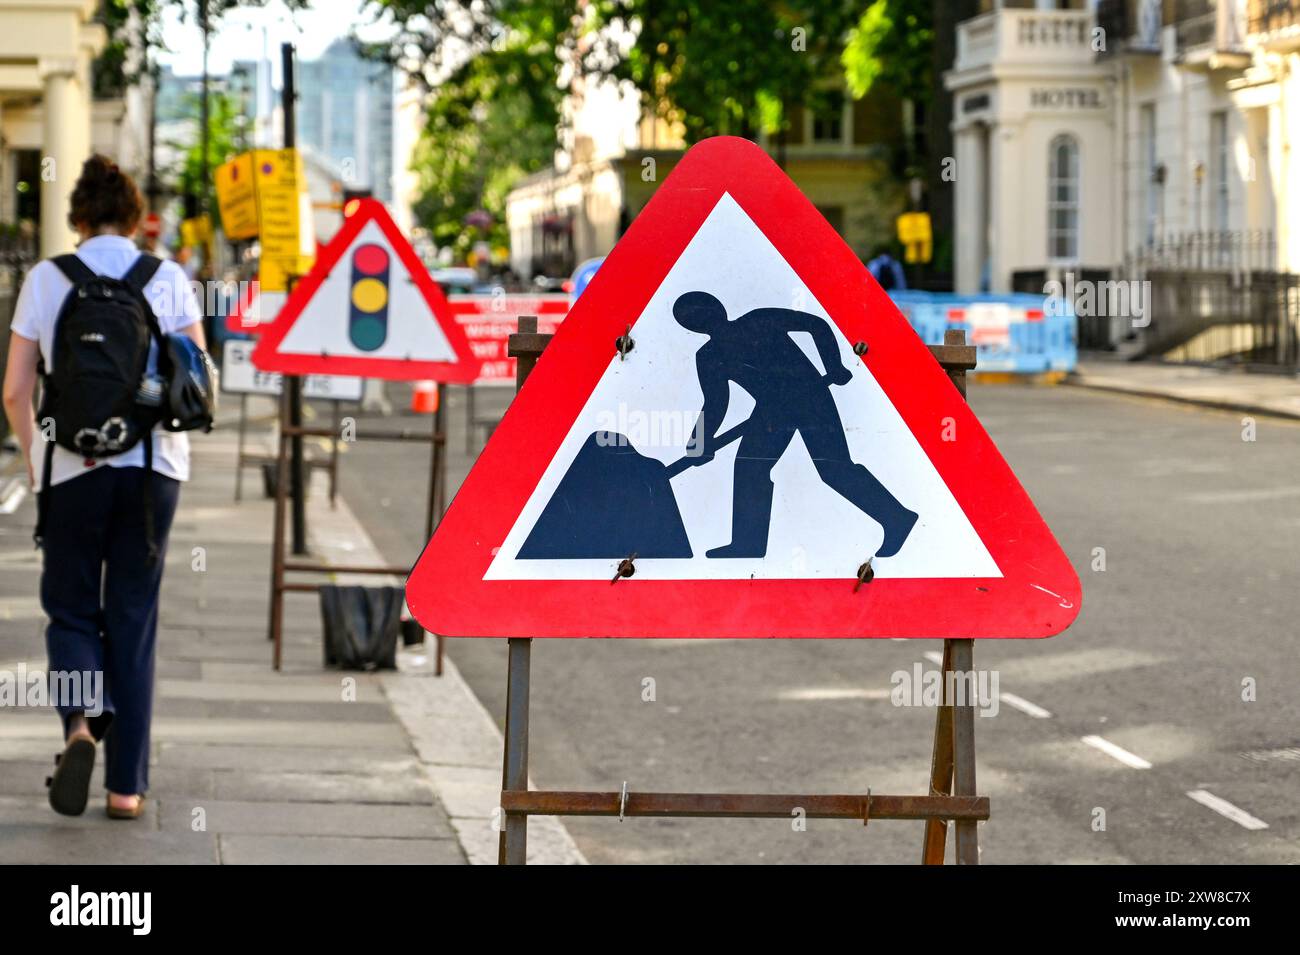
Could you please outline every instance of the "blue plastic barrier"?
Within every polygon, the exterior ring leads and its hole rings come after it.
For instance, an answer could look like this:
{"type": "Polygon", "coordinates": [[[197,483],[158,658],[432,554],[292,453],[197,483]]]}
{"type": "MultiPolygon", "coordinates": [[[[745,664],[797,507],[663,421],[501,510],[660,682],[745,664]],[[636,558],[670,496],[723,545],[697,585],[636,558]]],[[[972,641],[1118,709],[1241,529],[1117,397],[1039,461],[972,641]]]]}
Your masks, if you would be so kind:
{"type": "Polygon", "coordinates": [[[1067,303],[1049,302],[1045,296],[1019,293],[963,295],[906,290],[891,292],[890,296],[925,344],[942,344],[947,328],[961,328],[977,350],[977,372],[1007,372],[1021,374],[1035,374],[1050,371],[1072,371],[1077,365],[1077,319],[1067,303]]]}

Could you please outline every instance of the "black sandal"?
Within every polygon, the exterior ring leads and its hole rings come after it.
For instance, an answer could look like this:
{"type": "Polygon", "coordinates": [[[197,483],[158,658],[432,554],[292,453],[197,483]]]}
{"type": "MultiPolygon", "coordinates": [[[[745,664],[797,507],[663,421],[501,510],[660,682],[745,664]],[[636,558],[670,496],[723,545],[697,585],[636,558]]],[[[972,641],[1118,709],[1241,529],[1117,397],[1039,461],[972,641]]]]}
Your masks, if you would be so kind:
{"type": "Polygon", "coordinates": [[[80,815],[85,811],[95,760],[96,747],[93,740],[84,736],[77,736],[68,742],[64,752],[55,756],[56,766],[54,774],[45,780],[49,790],[49,803],[57,813],[72,816],[80,815]]]}

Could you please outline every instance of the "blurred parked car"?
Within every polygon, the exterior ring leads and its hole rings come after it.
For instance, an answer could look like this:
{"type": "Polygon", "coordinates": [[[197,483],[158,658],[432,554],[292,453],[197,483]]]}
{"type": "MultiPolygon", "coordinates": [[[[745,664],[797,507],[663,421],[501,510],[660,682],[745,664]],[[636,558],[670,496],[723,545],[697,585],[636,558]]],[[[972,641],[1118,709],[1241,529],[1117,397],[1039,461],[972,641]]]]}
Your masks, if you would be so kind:
{"type": "Polygon", "coordinates": [[[468,267],[451,267],[433,270],[432,277],[445,294],[465,294],[473,291],[482,284],[477,272],[473,269],[468,267]]]}

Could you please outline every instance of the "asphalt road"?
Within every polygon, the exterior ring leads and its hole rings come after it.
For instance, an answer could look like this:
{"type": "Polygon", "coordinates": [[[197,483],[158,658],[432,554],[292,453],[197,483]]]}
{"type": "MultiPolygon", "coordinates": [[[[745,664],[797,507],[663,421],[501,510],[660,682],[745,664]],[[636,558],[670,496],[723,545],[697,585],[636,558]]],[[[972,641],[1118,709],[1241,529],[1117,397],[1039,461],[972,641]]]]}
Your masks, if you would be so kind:
{"type": "MultiPolygon", "coordinates": [[[[976,645],[975,665],[997,671],[1002,698],[997,714],[976,719],[979,792],[991,797],[993,817],[979,828],[985,863],[1300,863],[1300,803],[1294,795],[1300,748],[1298,541],[1300,537],[1300,425],[1260,418],[1254,442],[1244,440],[1241,416],[1072,389],[974,386],[970,401],[1063,545],[1084,583],[1081,617],[1066,634],[1046,641],[983,641],[976,645]],[[1254,681],[1255,701],[1243,701],[1243,681],[1254,681]]],[[[925,793],[934,711],[890,705],[890,675],[940,651],[942,641],[645,641],[537,641],[533,653],[531,775],[539,787],[676,791],[860,792],[925,793]],[[655,679],[656,701],[641,699],[646,677],[655,679]]],[[[569,819],[566,825],[592,862],[914,862],[919,858],[922,823],[811,820],[802,832],[784,820],[569,819]]],[[[365,420],[342,468],[342,493],[389,561],[412,562],[421,547],[428,449],[364,442],[365,420]]],[[[450,640],[450,654],[489,711],[502,720],[506,674],[504,640],[450,640]]],[[[463,391],[454,388],[449,407],[453,486],[466,472],[463,391]]],[[[480,392],[479,409],[505,405],[509,391],[480,392]]]]}

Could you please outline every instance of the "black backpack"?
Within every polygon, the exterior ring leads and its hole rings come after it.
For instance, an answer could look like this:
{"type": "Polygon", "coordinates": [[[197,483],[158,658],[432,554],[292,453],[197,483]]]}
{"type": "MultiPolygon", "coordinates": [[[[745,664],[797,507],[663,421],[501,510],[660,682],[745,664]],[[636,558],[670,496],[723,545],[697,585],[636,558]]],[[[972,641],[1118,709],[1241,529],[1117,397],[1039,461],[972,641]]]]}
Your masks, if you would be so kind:
{"type": "MultiPolygon", "coordinates": [[[[73,284],[56,318],[52,344],[52,370],[47,373],[41,362],[42,398],[36,419],[44,432],[53,424],[53,441],[47,443],[35,538],[38,546],[42,540],[48,503],[53,451],[56,444],[88,459],[101,459],[126,452],[143,440],[146,471],[152,471],[152,429],[163,416],[169,354],[155,314],[144,296],[144,289],[162,263],[156,257],[142,253],[122,279],[98,275],[73,253],[51,259],[73,284]],[[145,383],[150,345],[158,344],[159,377],[152,391],[145,383]]],[[[151,558],[155,553],[151,501],[146,500],[146,527],[151,558]]]]}

